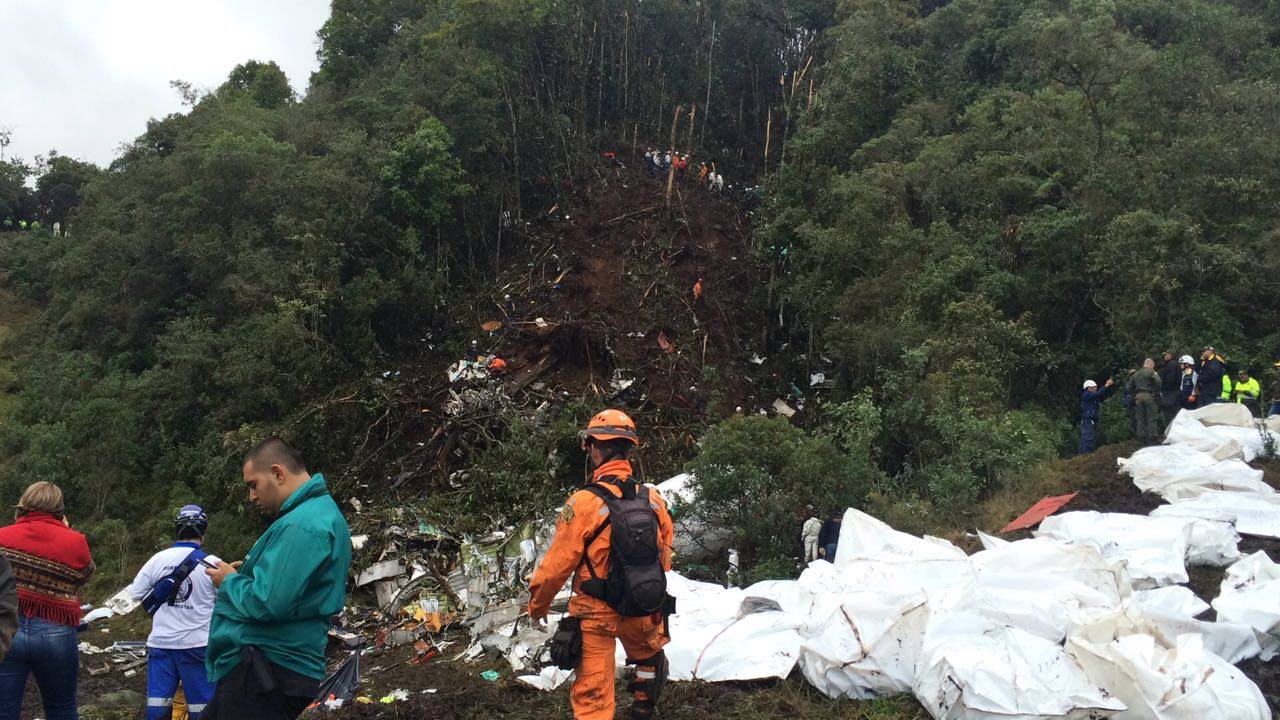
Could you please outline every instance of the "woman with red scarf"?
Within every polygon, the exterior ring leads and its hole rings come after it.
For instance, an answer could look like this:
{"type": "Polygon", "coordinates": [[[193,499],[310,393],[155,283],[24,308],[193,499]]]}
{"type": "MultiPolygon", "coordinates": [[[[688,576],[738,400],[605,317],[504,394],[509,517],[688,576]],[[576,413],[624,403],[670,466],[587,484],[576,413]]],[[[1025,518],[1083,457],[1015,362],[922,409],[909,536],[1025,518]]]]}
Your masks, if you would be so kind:
{"type": "Polygon", "coordinates": [[[0,665],[0,720],[19,720],[28,675],[34,675],[39,688],[47,720],[76,720],[78,716],[76,697],[78,664],[77,627],[81,621],[79,592],[94,570],[87,541],[81,533],[71,530],[65,516],[62,491],[53,483],[39,482],[28,487],[18,502],[15,524],[0,528],[0,550],[8,559],[18,586],[19,626],[9,653],[0,665]]]}

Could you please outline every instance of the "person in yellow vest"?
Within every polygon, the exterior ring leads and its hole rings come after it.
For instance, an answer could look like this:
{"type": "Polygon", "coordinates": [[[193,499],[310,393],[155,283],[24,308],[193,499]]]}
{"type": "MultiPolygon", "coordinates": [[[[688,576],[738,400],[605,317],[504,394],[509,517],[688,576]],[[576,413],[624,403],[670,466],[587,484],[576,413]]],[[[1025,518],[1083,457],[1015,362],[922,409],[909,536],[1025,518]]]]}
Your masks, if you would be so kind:
{"type": "Polygon", "coordinates": [[[1224,373],[1222,377],[1222,391],[1220,397],[1220,402],[1233,402],[1233,384],[1229,374],[1224,373]]]}
{"type": "Polygon", "coordinates": [[[1238,373],[1232,392],[1232,399],[1236,402],[1243,404],[1250,409],[1251,414],[1256,416],[1259,412],[1260,408],[1261,387],[1257,379],[1250,377],[1248,370],[1241,369],[1238,373]]]}

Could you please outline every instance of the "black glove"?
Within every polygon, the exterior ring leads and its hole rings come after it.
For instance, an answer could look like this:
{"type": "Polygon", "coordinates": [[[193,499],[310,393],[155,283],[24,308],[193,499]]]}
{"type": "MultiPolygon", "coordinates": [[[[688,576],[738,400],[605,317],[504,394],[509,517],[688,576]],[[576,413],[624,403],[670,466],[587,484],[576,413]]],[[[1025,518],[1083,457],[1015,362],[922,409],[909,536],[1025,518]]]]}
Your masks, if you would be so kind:
{"type": "Polygon", "coordinates": [[[582,657],[582,635],[580,618],[574,617],[566,617],[560,621],[550,643],[550,654],[552,662],[561,669],[566,670],[576,669],[582,657]]]}

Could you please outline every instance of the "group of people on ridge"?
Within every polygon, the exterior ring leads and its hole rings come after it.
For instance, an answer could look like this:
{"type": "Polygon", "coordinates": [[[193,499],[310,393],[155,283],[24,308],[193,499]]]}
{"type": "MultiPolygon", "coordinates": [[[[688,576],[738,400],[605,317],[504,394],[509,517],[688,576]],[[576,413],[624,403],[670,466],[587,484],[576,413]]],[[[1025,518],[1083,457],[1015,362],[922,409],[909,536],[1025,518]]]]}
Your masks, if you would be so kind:
{"type": "MultiPolygon", "coordinates": [[[[689,175],[690,162],[687,155],[672,151],[664,152],[650,148],[644,154],[645,165],[650,175],[656,178],[661,177],[674,169],[675,175],[679,178],[683,179],[689,175]]],[[[702,161],[697,174],[698,185],[711,192],[719,193],[724,191],[724,178],[715,168],[714,163],[710,166],[702,161]]]]}
{"type": "MultiPolygon", "coordinates": [[[[35,220],[29,221],[25,219],[16,220],[11,217],[5,217],[0,223],[0,229],[7,231],[36,231],[40,230],[42,226],[39,220],[35,220]]],[[[53,233],[55,237],[63,236],[63,230],[60,222],[54,222],[53,227],[53,233]]],[[[69,237],[70,233],[69,229],[65,232],[69,237]]]]}
{"type": "MultiPolygon", "coordinates": [[[[1255,417],[1261,414],[1262,386],[1245,368],[1240,368],[1233,379],[1223,356],[1214,347],[1204,347],[1198,360],[1188,355],[1179,356],[1173,349],[1164,351],[1159,368],[1153,358],[1146,358],[1141,367],[1131,372],[1123,385],[1109,377],[1101,387],[1093,379],[1085,380],[1081,396],[1081,420],[1079,454],[1087,454],[1094,450],[1102,403],[1120,388],[1129,413],[1132,433],[1142,444],[1159,443],[1163,431],[1180,410],[1201,407],[1211,404],[1233,402],[1245,405],[1255,417]]],[[[1280,414],[1280,377],[1273,391],[1273,402],[1266,415],[1280,414]]],[[[1280,361],[1274,366],[1280,376],[1280,361]]]]}

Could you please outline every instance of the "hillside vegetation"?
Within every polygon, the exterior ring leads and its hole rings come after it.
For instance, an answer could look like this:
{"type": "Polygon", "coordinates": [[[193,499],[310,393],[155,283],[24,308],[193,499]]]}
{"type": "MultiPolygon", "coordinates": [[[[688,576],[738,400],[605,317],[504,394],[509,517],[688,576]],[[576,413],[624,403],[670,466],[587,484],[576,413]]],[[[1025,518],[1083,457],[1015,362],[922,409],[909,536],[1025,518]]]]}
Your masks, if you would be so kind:
{"type": "MultiPolygon", "coordinates": [[[[268,59],[247,61],[208,93],[181,84],[189,110],[154,121],[105,169],[58,157],[0,166],[0,214],[43,221],[40,231],[0,233],[9,287],[38,311],[6,345],[16,371],[0,440],[0,497],[45,478],[68,488],[73,517],[92,519],[94,543],[112,548],[124,573],[130,548],[148,549],[163,533],[170,510],[194,498],[211,507],[230,554],[254,535],[238,483],[241,452],[270,432],[293,438],[344,498],[417,503],[452,525],[512,522],[555,502],[582,472],[572,430],[608,398],[613,369],[643,377],[645,400],[620,399],[656,437],[643,456],[651,477],[695,466],[709,511],[742,536],[745,565],[782,562],[792,551],[786,523],[802,505],[866,505],[959,528],[975,520],[974,503],[1070,448],[1079,382],[1117,372],[1168,346],[1191,352],[1211,343],[1260,375],[1280,345],[1280,5],[1244,0],[918,0],[728,0],[694,3],[677,0],[337,0],[320,34],[320,68],[301,99],[268,59]],[[513,350],[534,367],[544,344],[557,365],[539,381],[546,397],[521,396],[436,444],[443,368],[469,353],[513,350]],[[684,181],[668,210],[663,184],[635,170],[645,146],[675,146],[717,166],[735,190],[713,201],[684,181]],[[496,314],[526,324],[541,316],[513,308],[511,281],[560,271],[578,299],[518,295],[525,307],[556,309],[554,338],[480,331],[496,314]],[[720,283],[721,308],[689,308],[682,293],[703,272],[720,283]],[[679,360],[649,363],[632,331],[658,359],[657,335],[675,338],[679,360]],[[754,416],[778,396],[803,409],[790,421],[754,416]],[[611,239],[625,237],[629,264],[612,264],[611,239]],[[760,183],[763,202],[741,204],[740,188],[760,183]],[[833,389],[810,389],[813,371],[835,380],[833,389]],[[626,171],[601,160],[616,151],[626,171]]],[[[1125,422],[1113,415],[1105,430],[1123,440],[1125,422]]]]}

